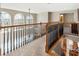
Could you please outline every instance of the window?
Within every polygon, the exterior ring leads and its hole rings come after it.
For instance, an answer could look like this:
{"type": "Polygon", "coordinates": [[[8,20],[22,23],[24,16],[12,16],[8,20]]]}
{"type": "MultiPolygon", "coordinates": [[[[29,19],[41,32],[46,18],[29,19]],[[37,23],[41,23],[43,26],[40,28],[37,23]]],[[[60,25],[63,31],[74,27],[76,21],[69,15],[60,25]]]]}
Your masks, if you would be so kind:
{"type": "Polygon", "coordinates": [[[1,11],[3,12],[0,12],[0,22],[1,26],[6,26],[11,25],[11,17],[9,13],[5,12],[1,11]]]}
{"type": "Polygon", "coordinates": [[[26,16],[26,24],[33,24],[33,16],[31,14],[30,16],[26,16]]]}
{"type": "Polygon", "coordinates": [[[19,24],[24,24],[24,16],[21,14],[16,14],[14,18],[14,24],[18,25],[19,24]]]}

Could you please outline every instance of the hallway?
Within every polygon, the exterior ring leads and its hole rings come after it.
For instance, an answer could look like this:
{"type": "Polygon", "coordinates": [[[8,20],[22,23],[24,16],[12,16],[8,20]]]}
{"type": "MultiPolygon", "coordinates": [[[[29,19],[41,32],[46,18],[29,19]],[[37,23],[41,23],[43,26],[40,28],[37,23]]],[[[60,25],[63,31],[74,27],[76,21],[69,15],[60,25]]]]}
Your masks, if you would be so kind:
{"type": "Polygon", "coordinates": [[[45,51],[45,44],[46,36],[41,37],[43,38],[39,38],[35,40],[30,43],[29,43],[22,47],[17,49],[17,50],[14,51],[6,55],[7,56],[48,56],[47,52],[46,54],[45,51]]]}
{"type": "MultiPolygon", "coordinates": [[[[67,4],[60,3],[62,4],[58,3],[54,3],[56,4],[52,3],[51,4],[49,3],[20,3],[21,4],[15,3],[10,3],[12,4],[6,3],[0,3],[1,6],[0,11],[0,56],[64,56],[62,55],[67,56],[66,53],[63,52],[65,49],[65,52],[67,52],[66,49],[67,50],[67,46],[71,47],[71,49],[69,48],[68,52],[70,49],[71,51],[72,52],[72,50],[77,51],[77,53],[79,48],[78,46],[77,41],[75,45],[78,47],[74,48],[73,49],[74,44],[73,44],[74,42],[73,43],[69,43],[69,40],[68,43],[62,41],[66,41],[64,40],[65,38],[65,33],[67,36],[67,34],[76,36],[76,37],[79,36],[79,4],[77,3],[65,3],[67,4]],[[61,42],[63,42],[64,43],[62,45],[61,42]],[[61,46],[66,46],[65,48],[61,46]],[[60,38],[63,36],[63,39],[60,38]],[[55,46],[55,47],[52,46],[56,45],[55,46]],[[71,44],[69,45],[66,44],[71,44]],[[58,7],[55,7],[56,6],[58,7]]],[[[67,39],[73,39],[72,41],[76,41],[75,37],[69,36],[67,39]]],[[[70,53],[72,54],[73,54],[73,53],[70,53]]],[[[79,40],[79,37],[78,38],[79,40]]],[[[69,55],[69,52],[68,53],[69,55]]],[[[78,53],[77,54],[78,56],[78,53]]]]}

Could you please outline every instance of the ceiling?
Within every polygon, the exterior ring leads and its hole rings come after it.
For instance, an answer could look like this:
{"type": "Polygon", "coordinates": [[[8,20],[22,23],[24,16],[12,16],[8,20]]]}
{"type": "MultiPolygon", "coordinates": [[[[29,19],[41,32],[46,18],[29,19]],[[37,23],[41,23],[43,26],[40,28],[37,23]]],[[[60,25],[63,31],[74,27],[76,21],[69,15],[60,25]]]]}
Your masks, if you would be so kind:
{"type": "Polygon", "coordinates": [[[79,3],[1,3],[1,7],[4,8],[16,10],[28,12],[29,7],[30,8],[32,13],[36,13],[45,12],[50,11],[48,12],[53,12],[67,10],[74,10],[78,8],[79,8],[79,3]]]}

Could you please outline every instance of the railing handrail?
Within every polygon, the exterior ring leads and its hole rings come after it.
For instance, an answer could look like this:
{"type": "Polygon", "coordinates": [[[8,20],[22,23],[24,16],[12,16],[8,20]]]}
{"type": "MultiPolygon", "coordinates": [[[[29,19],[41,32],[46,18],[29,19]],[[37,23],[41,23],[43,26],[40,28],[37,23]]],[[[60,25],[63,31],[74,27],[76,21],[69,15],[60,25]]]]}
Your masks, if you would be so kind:
{"type": "Polygon", "coordinates": [[[44,34],[45,36],[45,32],[46,33],[44,29],[47,23],[36,23],[32,24],[22,24],[18,25],[20,24],[16,25],[2,26],[0,26],[0,31],[1,29],[0,35],[1,33],[1,38],[0,38],[2,43],[1,44],[1,55],[5,55],[13,51],[13,50],[17,50],[16,49],[21,47],[36,39],[43,36],[44,34]],[[36,27],[33,27],[34,26],[36,27]],[[28,29],[28,27],[29,27],[29,28],[28,29]],[[32,30],[32,28],[33,28],[33,29],[32,30]],[[19,32],[19,30],[20,30],[20,31],[19,32]],[[28,32],[28,30],[29,30],[29,31],[28,32]],[[39,30],[39,31],[38,32],[38,30],[39,30]],[[43,32],[43,30],[44,30],[44,31],[43,32]]]}
{"type": "Polygon", "coordinates": [[[79,24],[79,22],[67,22],[63,23],[59,22],[49,22],[51,23],[47,23],[46,27],[47,25],[47,27],[52,25],[61,24],[65,24],[63,25],[68,24],[79,24]]]}
{"type": "Polygon", "coordinates": [[[46,23],[36,23],[32,24],[28,24],[16,25],[4,26],[0,26],[0,30],[2,28],[8,28],[15,27],[26,26],[34,25],[43,24],[48,24],[46,23]]]}
{"type": "MultiPolygon", "coordinates": [[[[39,23],[27,24],[16,25],[4,26],[0,26],[0,30],[2,28],[7,28],[14,27],[25,26],[35,25],[42,24],[47,24],[47,26],[51,26],[48,24],[58,24],[59,23],[60,25],[60,22],[51,22],[49,23],[39,23]]],[[[69,22],[67,23],[62,23],[65,24],[70,24],[74,23],[79,24],[79,22],[69,22]]]]}
{"type": "MultiPolygon", "coordinates": [[[[48,27],[50,23],[51,24],[55,24],[53,25],[58,24],[60,24],[62,22],[52,22],[48,23],[39,23],[27,24],[15,25],[4,26],[0,26],[0,29],[4,28],[8,28],[17,27],[25,26],[36,25],[43,24],[47,24],[48,27]]],[[[79,24],[79,22],[69,22],[67,23],[62,23],[65,24],[73,24],[74,23],[79,24]]]]}

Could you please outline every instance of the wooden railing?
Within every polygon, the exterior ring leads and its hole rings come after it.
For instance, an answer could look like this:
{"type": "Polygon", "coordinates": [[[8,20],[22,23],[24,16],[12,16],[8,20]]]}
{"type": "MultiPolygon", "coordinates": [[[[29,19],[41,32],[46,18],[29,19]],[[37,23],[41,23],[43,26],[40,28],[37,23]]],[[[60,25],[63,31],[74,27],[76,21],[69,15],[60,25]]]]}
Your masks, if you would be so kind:
{"type": "Polygon", "coordinates": [[[46,29],[46,52],[50,51],[49,50],[52,46],[53,45],[54,45],[57,40],[63,35],[63,23],[50,23],[52,24],[47,24],[46,29]]]}
{"type": "Polygon", "coordinates": [[[79,23],[64,23],[64,33],[67,34],[71,34],[78,35],[79,33],[79,23]]]}
{"type": "MultiPolygon", "coordinates": [[[[0,43],[1,47],[0,45],[0,50],[1,54],[0,52],[1,55],[5,55],[12,52],[13,51],[17,49],[22,47],[23,46],[36,39],[40,37],[45,34],[47,35],[46,38],[46,48],[47,50],[46,51],[50,50],[49,49],[47,45],[48,43],[47,44],[48,36],[51,31],[48,31],[48,29],[52,24],[52,28],[53,26],[56,30],[56,27],[53,25],[58,24],[57,28],[58,26],[57,30],[58,29],[58,36],[57,34],[58,38],[59,38],[61,34],[61,33],[59,33],[59,31],[61,32],[61,29],[60,31],[59,29],[59,24],[62,24],[60,23],[49,23],[51,24],[45,23],[36,23],[34,24],[29,24],[19,25],[5,26],[1,26],[0,29],[0,43]]],[[[74,24],[72,23],[63,23],[63,27],[65,27],[71,28],[71,24],[74,24]]],[[[73,34],[68,32],[69,33],[67,33],[67,32],[64,34],[73,34]]],[[[67,30],[64,28],[63,28],[63,30],[67,30]]],[[[79,24],[79,23],[75,23],[78,24],[79,24]]]]}
{"type": "MultiPolygon", "coordinates": [[[[79,23],[71,23],[71,22],[70,23],[51,23],[51,24],[48,24],[46,25],[46,51],[47,53],[50,53],[50,49],[55,45],[56,41],[58,41],[58,39],[60,39],[61,36],[63,36],[64,34],[76,35],[76,36],[79,36],[79,23]],[[60,25],[60,24],[62,24],[60,25]],[[63,25],[61,26],[61,25],[63,25]]],[[[60,48],[61,49],[61,48],[60,48]]]]}
{"type": "Polygon", "coordinates": [[[12,52],[13,51],[17,49],[22,47],[23,46],[36,39],[40,37],[46,33],[45,31],[45,27],[47,23],[38,23],[34,24],[29,24],[19,25],[5,26],[1,26],[0,29],[0,43],[1,47],[0,45],[1,54],[0,52],[1,55],[5,55],[12,52]]]}

